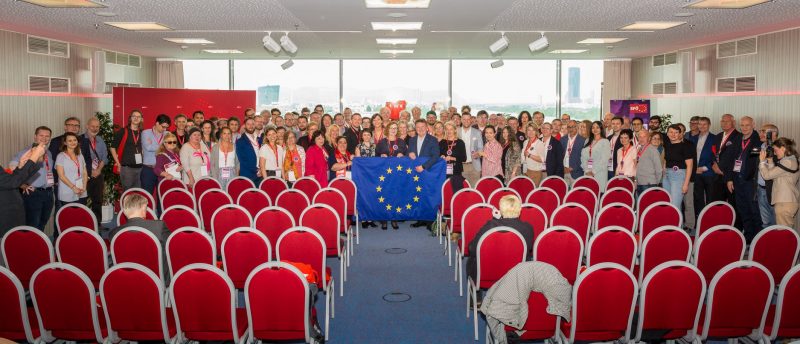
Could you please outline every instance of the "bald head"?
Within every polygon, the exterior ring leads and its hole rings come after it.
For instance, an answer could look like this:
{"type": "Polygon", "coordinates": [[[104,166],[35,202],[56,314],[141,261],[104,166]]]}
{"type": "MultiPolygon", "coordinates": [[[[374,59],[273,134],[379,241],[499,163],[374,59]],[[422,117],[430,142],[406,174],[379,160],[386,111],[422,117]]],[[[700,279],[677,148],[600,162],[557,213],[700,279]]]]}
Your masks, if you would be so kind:
{"type": "Polygon", "coordinates": [[[740,128],[742,133],[744,137],[749,137],[749,135],[753,133],[755,123],[752,117],[746,116],[745,116],[740,119],[740,128]]]}

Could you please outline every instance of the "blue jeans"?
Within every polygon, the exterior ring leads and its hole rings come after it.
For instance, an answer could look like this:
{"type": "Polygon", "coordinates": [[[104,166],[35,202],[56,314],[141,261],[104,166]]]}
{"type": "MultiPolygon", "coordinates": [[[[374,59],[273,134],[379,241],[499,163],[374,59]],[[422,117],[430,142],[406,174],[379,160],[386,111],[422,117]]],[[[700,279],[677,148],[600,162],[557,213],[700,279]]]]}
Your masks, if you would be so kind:
{"type": "Polygon", "coordinates": [[[767,198],[767,188],[758,186],[757,189],[757,196],[760,215],[762,223],[765,228],[776,224],[775,212],[773,206],[769,202],[767,198]]]}
{"type": "Polygon", "coordinates": [[[153,167],[147,166],[142,166],[140,176],[140,182],[141,188],[145,190],[155,197],[156,193],[155,194],[155,189],[158,183],[158,176],[154,172],[153,167]]]}
{"type": "Polygon", "coordinates": [[[48,189],[37,189],[26,195],[27,194],[22,195],[25,211],[26,225],[36,228],[43,231],[53,211],[54,203],[54,192],[55,186],[48,189]]]}
{"type": "Polygon", "coordinates": [[[684,183],[686,175],[686,170],[684,169],[675,170],[671,169],[667,169],[665,175],[663,179],[663,186],[670,195],[671,197],[671,203],[676,206],[678,210],[682,209],[683,197],[682,187],[684,183]]]}

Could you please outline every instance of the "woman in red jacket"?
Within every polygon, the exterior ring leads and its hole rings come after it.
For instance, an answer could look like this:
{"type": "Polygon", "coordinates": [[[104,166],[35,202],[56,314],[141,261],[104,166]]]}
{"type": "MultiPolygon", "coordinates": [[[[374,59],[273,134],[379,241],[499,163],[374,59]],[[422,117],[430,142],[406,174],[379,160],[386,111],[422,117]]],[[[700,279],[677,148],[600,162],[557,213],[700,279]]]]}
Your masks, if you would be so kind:
{"type": "Polygon", "coordinates": [[[323,132],[317,129],[312,135],[312,145],[310,145],[306,153],[305,168],[305,176],[313,176],[320,184],[322,188],[327,187],[328,183],[328,178],[329,166],[328,164],[329,154],[323,146],[325,143],[325,138],[323,132]]]}

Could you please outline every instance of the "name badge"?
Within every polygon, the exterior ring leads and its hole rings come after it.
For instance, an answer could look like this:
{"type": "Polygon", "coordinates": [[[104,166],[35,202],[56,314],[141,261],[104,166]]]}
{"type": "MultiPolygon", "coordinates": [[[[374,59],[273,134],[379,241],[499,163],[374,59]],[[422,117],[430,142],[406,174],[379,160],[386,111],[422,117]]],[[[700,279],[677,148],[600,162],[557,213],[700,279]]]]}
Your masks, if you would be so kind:
{"type": "Polygon", "coordinates": [[[142,155],[143,154],[137,153],[135,155],[135,164],[142,164],[143,160],[142,155]]]}
{"type": "Polygon", "coordinates": [[[613,161],[614,160],[609,159],[607,165],[607,167],[608,171],[612,171],[614,170],[613,161]]]}
{"type": "Polygon", "coordinates": [[[200,173],[201,177],[207,177],[208,175],[208,171],[205,166],[204,164],[200,169],[200,173]]]}
{"type": "Polygon", "coordinates": [[[53,171],[48,171],[46,175],[46,182],[48,187],[54,185],[54,176],[52,172],[53,171]]]}
{"type": "Polygon", "coordinates": [[[737,159],[739,160],[736,160],[734,165],[733,170],[735,172],[740,172],[742,168],[743,161],[741,159],[737,159]]]}
{"type": "Polygon", "coordinates": [[[448,175],[452,175],[454,170],[454,164],[450,163],[446,165],[446,174],[448,175]]]}
{"type": "Polygon", "coordinates": [[[345,176],[346,179],[352,179],[352,175],[351,171],[347,170],[349,171],[346,171],[345,176]]]}
{"type": "Polygon", "coordinates": [[[93,171],[98,169],[100,164],[100,160],[96,158],[92,160],[92,169],[93,171]]]}
{"type": "Polygon", "coordinates": [[[231,178],[232,173],[232,169],[228,167],[224,167],[220,169],[220,174],[221,178],[227,180],[231,178]]]}
{"type": "Polygon", "coordinates": [[[82,179],[78,179],[74,181],[73,182],[74,186],[80,189],[84,188],[83,187],[83,181],[82,179]]]}
{"type": "Polygon", "coordinates": [[[587,164],[587,169],[589,170],[593,169],[593,159],[589,158],[591,159],[588,159],[587,164]]]}

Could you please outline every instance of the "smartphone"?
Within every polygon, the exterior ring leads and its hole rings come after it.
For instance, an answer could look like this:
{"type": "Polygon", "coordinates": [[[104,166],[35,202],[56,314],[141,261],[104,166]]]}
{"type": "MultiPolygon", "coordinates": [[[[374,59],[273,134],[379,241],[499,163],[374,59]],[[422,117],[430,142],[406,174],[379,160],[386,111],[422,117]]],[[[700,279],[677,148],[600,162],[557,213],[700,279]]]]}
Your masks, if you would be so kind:
{"type": "Polygon", "coordinates": [[[36,148],[39,144],[38,142],[34,142],[31,147],[31,149],[36,148]]]}

